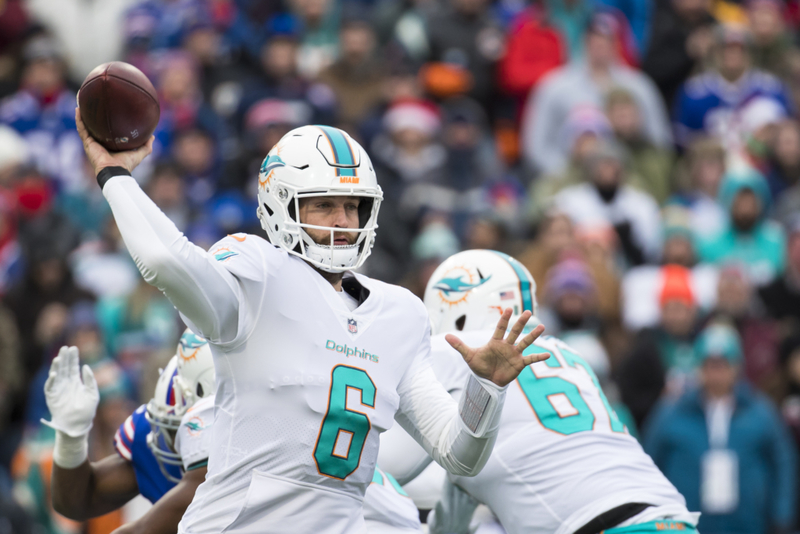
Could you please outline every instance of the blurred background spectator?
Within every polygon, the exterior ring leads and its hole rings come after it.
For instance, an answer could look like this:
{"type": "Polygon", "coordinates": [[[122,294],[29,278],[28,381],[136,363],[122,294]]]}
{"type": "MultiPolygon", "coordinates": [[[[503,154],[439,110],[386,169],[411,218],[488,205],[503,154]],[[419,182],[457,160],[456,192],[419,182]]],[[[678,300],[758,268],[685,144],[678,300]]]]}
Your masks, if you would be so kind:
{"type": "Polygon", "coordinates": [[[750,280],[757,285],[767,284],[784,271],[786,247],[784,230],[777,224],[765,218],[772,202],[766,181],[761,174],[751,168],[746,170],[729,172],[725,175],[719,194],[720,203],[726,211],[727,220],[724,229],[717,234],[701,241],[698,247],[699,255],[703,261],[716,264],[736,263],[744,265],[750,280]]]}
{"type": "Polygon", "coordinates": [[[751,56],[752,35],[746,26],[724,25],[715,28],[713,45],[709,53],[710,69],[687,80],[678,92],[674,110],[676,139],[680,146],[687,146],[700,134],[711,135],[721,140],[726,148],[736,150],[740,146],[741,116],[744,107],[755,97],[764,97],[774,99],[786,110],[793,109],[791,98],[782,82],[776,76],[759,69],[754,63],[751,56]]]}
{"type": "Polygon", "coordinates": [[[708,0],[672,0],[657,4],[656,16],[653,17],[649,47],[642,64],[643,71],[654,80],[667,106],[671,105],[679,88],[688,77],[702,70],[713,43],[713,33],[716,21],[711,12],[712,2],[708,0]]]}
{"type": "Polygon", "coordinates": [[[623,402],[627,405],[640,429],[661,396],[674,397],[679,396],[695,381],[696,361],[694,351],[694,343],[700,321],[697,302],[691,286],[691,271],[679,265],[666,265],[661,270],[660,282],[661,286],[658,296],[658,302],[660,311],[659,320],[653,327],[640,330],[634,341],[630,352],[620,365],[618,378],[623,402]]]}
{"type": "Polygon", "coordinates": [[[606,93],[615,88],[625,89],[633,96],[642,115],[645,134],[648,140],[658,146],[668,147],[672,139],[665,107],[652,81],[641,72],[622,64],[616,48],[616,20],[608,14],[597,14],[586,27],[584,35],[585,59],[555,70],[539,85],[528,103],[522,125],[523,134],[523,154],[529,164],[541,172],[552,173],[562,171],[567,162],[566,154],[560,147],[561,128],[570,112],[575,106],[588,104],[602,109],[606,93]]]}
{"type": "Polygon", "coordinates": [[[740,530],[757,533],[791,530],[795,514],[797,457],[794,445],[775,408],[765,396],[753,390],[741,380],[742,348],[735,329],[723,323],[709,325],[698,338],[696,356],[700,371],[700,384],[673,401],[664,403],[658,408],[646,430],[644,446],[655,462],[686,499],[688,507],[702,512],[698,528],[710,533],[720,533],[740,530]]]}
{"type": "MultiPolygon", "coordinates": [[[[84,156],[74,125],[75,94],[87,72],[104,61],[125,60],[141,68],[155,83],[162,111],[154,152],[134,177],[191,241],[208,248],[228,232],[262,233],[255,212],[258,169],[266,153],[288,131],[306,123],[343,127],[367,148],[384,192],[378,237],[365,273],[422,294],[431,272],[445,257],[466,248],[493,248],[517,256],[535,276],[543,323],[587,358],[629,429],[644,428],[643,440],[660,444],[659,465],[697,500],[707,399],[714,376],[732,377],[731,447],[740,455],[739,503],[732,513],[706,513],[700,531],[725,530],[729,518],[746,516],[748,532],[800,530],[782,511],[787,499],[800,504],[785,481],[769,470],[778,464],[800,475],[783,447],[800,447],[800,364],[797,333],[800,326],[800,97],[799,4],[794,0],[270,0],[0,0],[0,514],[44,533],[84,529],[55,515],[45,501],[52,436],[35,423],[42,411],[41,382],[60,344],[77,343],[104,380],[102,414],[92,438],[92,454],[106,454],[108,432],[133,404],[148,400],[158,369],[170,357],[183,326],[168,299],[143,281],[126,250],[84,156]],[[706,324],[722,321],[735,332],[742,350],[727,372],[719,358],[706,358],[697,339],[706,324]],[[775,449],[784,430],[766,403],[774,401],[797,439],[775,449]],[[652,423],[670,413],[679,429],[668,436],[652,423]],[[766,479],[763,491],[776,506],[765,516],[762,498],[748,495],[766,479]],[[739,422],[755,421],[750,441],[741,441],[739,422]],[[762,453],[744,452],[750,443],[762,453]]],[[[728,412],[716,402],[715,421],[728,412]]]]}

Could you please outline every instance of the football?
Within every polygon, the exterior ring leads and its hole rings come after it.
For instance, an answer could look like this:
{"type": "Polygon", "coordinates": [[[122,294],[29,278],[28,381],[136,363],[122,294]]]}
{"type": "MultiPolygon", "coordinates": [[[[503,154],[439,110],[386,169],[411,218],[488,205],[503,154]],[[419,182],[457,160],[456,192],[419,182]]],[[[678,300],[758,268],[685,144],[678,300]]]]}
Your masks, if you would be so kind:
{"type": "Polygon", "coordinates": [[[145,144],[154,132],[160,118],[160,108],[155,88],[146,75],[134,66],[124,62],[115,61],[98,66],[90,72],[84,81],[78,93],[78,104],[82,119],[90,135],[109,151],[121,151],[135,149],[145,144]]]}

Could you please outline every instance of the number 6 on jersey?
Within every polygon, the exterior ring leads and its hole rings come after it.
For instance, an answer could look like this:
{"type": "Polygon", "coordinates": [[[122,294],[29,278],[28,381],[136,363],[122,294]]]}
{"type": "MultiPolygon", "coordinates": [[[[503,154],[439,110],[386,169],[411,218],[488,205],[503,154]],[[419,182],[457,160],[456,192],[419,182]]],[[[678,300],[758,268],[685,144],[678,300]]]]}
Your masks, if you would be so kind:
{"type": "Polygon", "coordinates": [[[314,452],[314,458],[319,472],[324,475],[343,480],[358,468],[366,438],[371,428],[369,417],[364,413],[348,409],[347,404],[348,389],[359,389],[361,405],[374,408],[376,388],[372,380],[364,370],[343,365],[333,367],[328,408],[322,423],[314,452]]]}

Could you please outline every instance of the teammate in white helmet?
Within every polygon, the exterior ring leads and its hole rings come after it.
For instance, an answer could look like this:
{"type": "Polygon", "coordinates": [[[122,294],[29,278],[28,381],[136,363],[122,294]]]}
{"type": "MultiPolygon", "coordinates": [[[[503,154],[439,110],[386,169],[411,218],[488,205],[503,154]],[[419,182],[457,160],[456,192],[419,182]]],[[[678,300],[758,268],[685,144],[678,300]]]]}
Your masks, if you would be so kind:
{"type": "Polygon", "coordinates": [[[205,479],[179,526],[179,532],[365,533],[362,505],[365,490],[373,479],[380,434],[397,420],[436,460],[453,473],[470,476],[481,470],[491,451],[507,385],[528,365],[547,356],[521,353],[541,334],[541,327],[520,337],[531,313],[524,313],[506,336],[511,309],[499,318],[497,331],[478,349],[470,348],[453,335],[450,339],[473,369],[465,380],[466,393],[459,406],[440,385],[431,369],[429,321],[424,306],[407,291],[352,272],[365,262],[374,242],[382,193],[367,153],[343,131],[325,126],[305,126],[287,133],[268,154],[259,173],[258,214],[269,241],[255,235],[237,234],[223,239],[208,252],[191,244],[138,186],[129,173],[149,153],[152,142],[137,150],[110,154],[88,135],[77,111],[76,120],[85,149],[129,251],[146,280],[163,291],[195,331],[210,341],[217,374],[214,443],[205,479]]]}
{"type": "MultiPolygon", "coordinates": [[[[542,336],[527,350],[551,353],[551,359],[527,367],[509,387],[494,452],[481,473],[472,478],[449,475],[449,484],[432,517],[431,532],[468,533],[469,520],[478,502],[488,505],[508,533],[598,534],[651,533],[668,530],[694,532],[698,515],[687,511],[684,500],[622,424],[610,406],[593,371],[575,351],[555,337],[542,336]]],[[[502,309],[511,306],[517,316],[527,311],[536,314],[535,283],[528,271],[516,260],[504,254],[484,249],[458,253],[441,264],[431,276],[424,298],[433,326],[433,367],[438,378],[456,399],[463,395],[462,383],[468,368],[444,339],[448,332],[459,332],[466,343],[485,338],[502,309]]],[[[406,482],[431,461],[422,449],[408,443],[399,459],[386,456],[382,447],[379,460],[387,471],[397,470],[398,478],[406,482]]],[[[393,430],[381,437],[387,443],[403,430],[393,430]]],[[[394,444],[387,452],[400,448],[394,444]]]]}
{"type": "Polygon", "coordinates": [[[184,430],[180,419],[191,414],[213,418],[214,368],[208,343],[188,330],[181,338],[175,355],[160,375],[151,401],[135,410],[118,429],[113,442],[117,453],[97,462],[89,462],[87,458],[87,440],[99,399],[99,393],[91,370],[84,364],[81,378],[78,349],[74,347],[63,347],[52,363],[45,389],[45,395],[52,422],[44,422],[57,430],[52,481],[52,497],[54,509],[66,517],[79,521],[102,515],[119,508],[139,494],[155,504],[143,517],[120,528],[114,534],[149,533],[174,533],[197,488],[205,478],[210,442],[202,432],[194,432],[191,439],[173,443],[176,431],[179,440],[184,430]]]}
{"type": "Polygon", "coordinates": [[[146,418],[151,427],[146,443],[156,459],[162,474],[169,480],[176,483],[180,480],[171,475],[169,466],[176,466],[186,472],[206,467],[211,446],[210,434],[207,430],[213,421],[215,378],[213,359],[207,341],[187,329],[181,337],[177,353],[163,372],[157,384],[154,396],[146,407],[146,418]]]}

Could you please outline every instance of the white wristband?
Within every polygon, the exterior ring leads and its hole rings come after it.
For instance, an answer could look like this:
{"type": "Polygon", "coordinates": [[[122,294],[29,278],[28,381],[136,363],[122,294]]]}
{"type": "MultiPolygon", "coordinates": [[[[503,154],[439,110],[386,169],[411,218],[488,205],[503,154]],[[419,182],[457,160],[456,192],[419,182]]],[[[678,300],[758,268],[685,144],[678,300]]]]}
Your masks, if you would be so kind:
{"type": "Polygon", "coordinates": [[[88,457],[88,434],[83,435],[76,437],[71,437],[63,432],[57,430],[53,455],[53,460],[55,464],[64,469],[73,469],[81,465],[88,457]]]}

